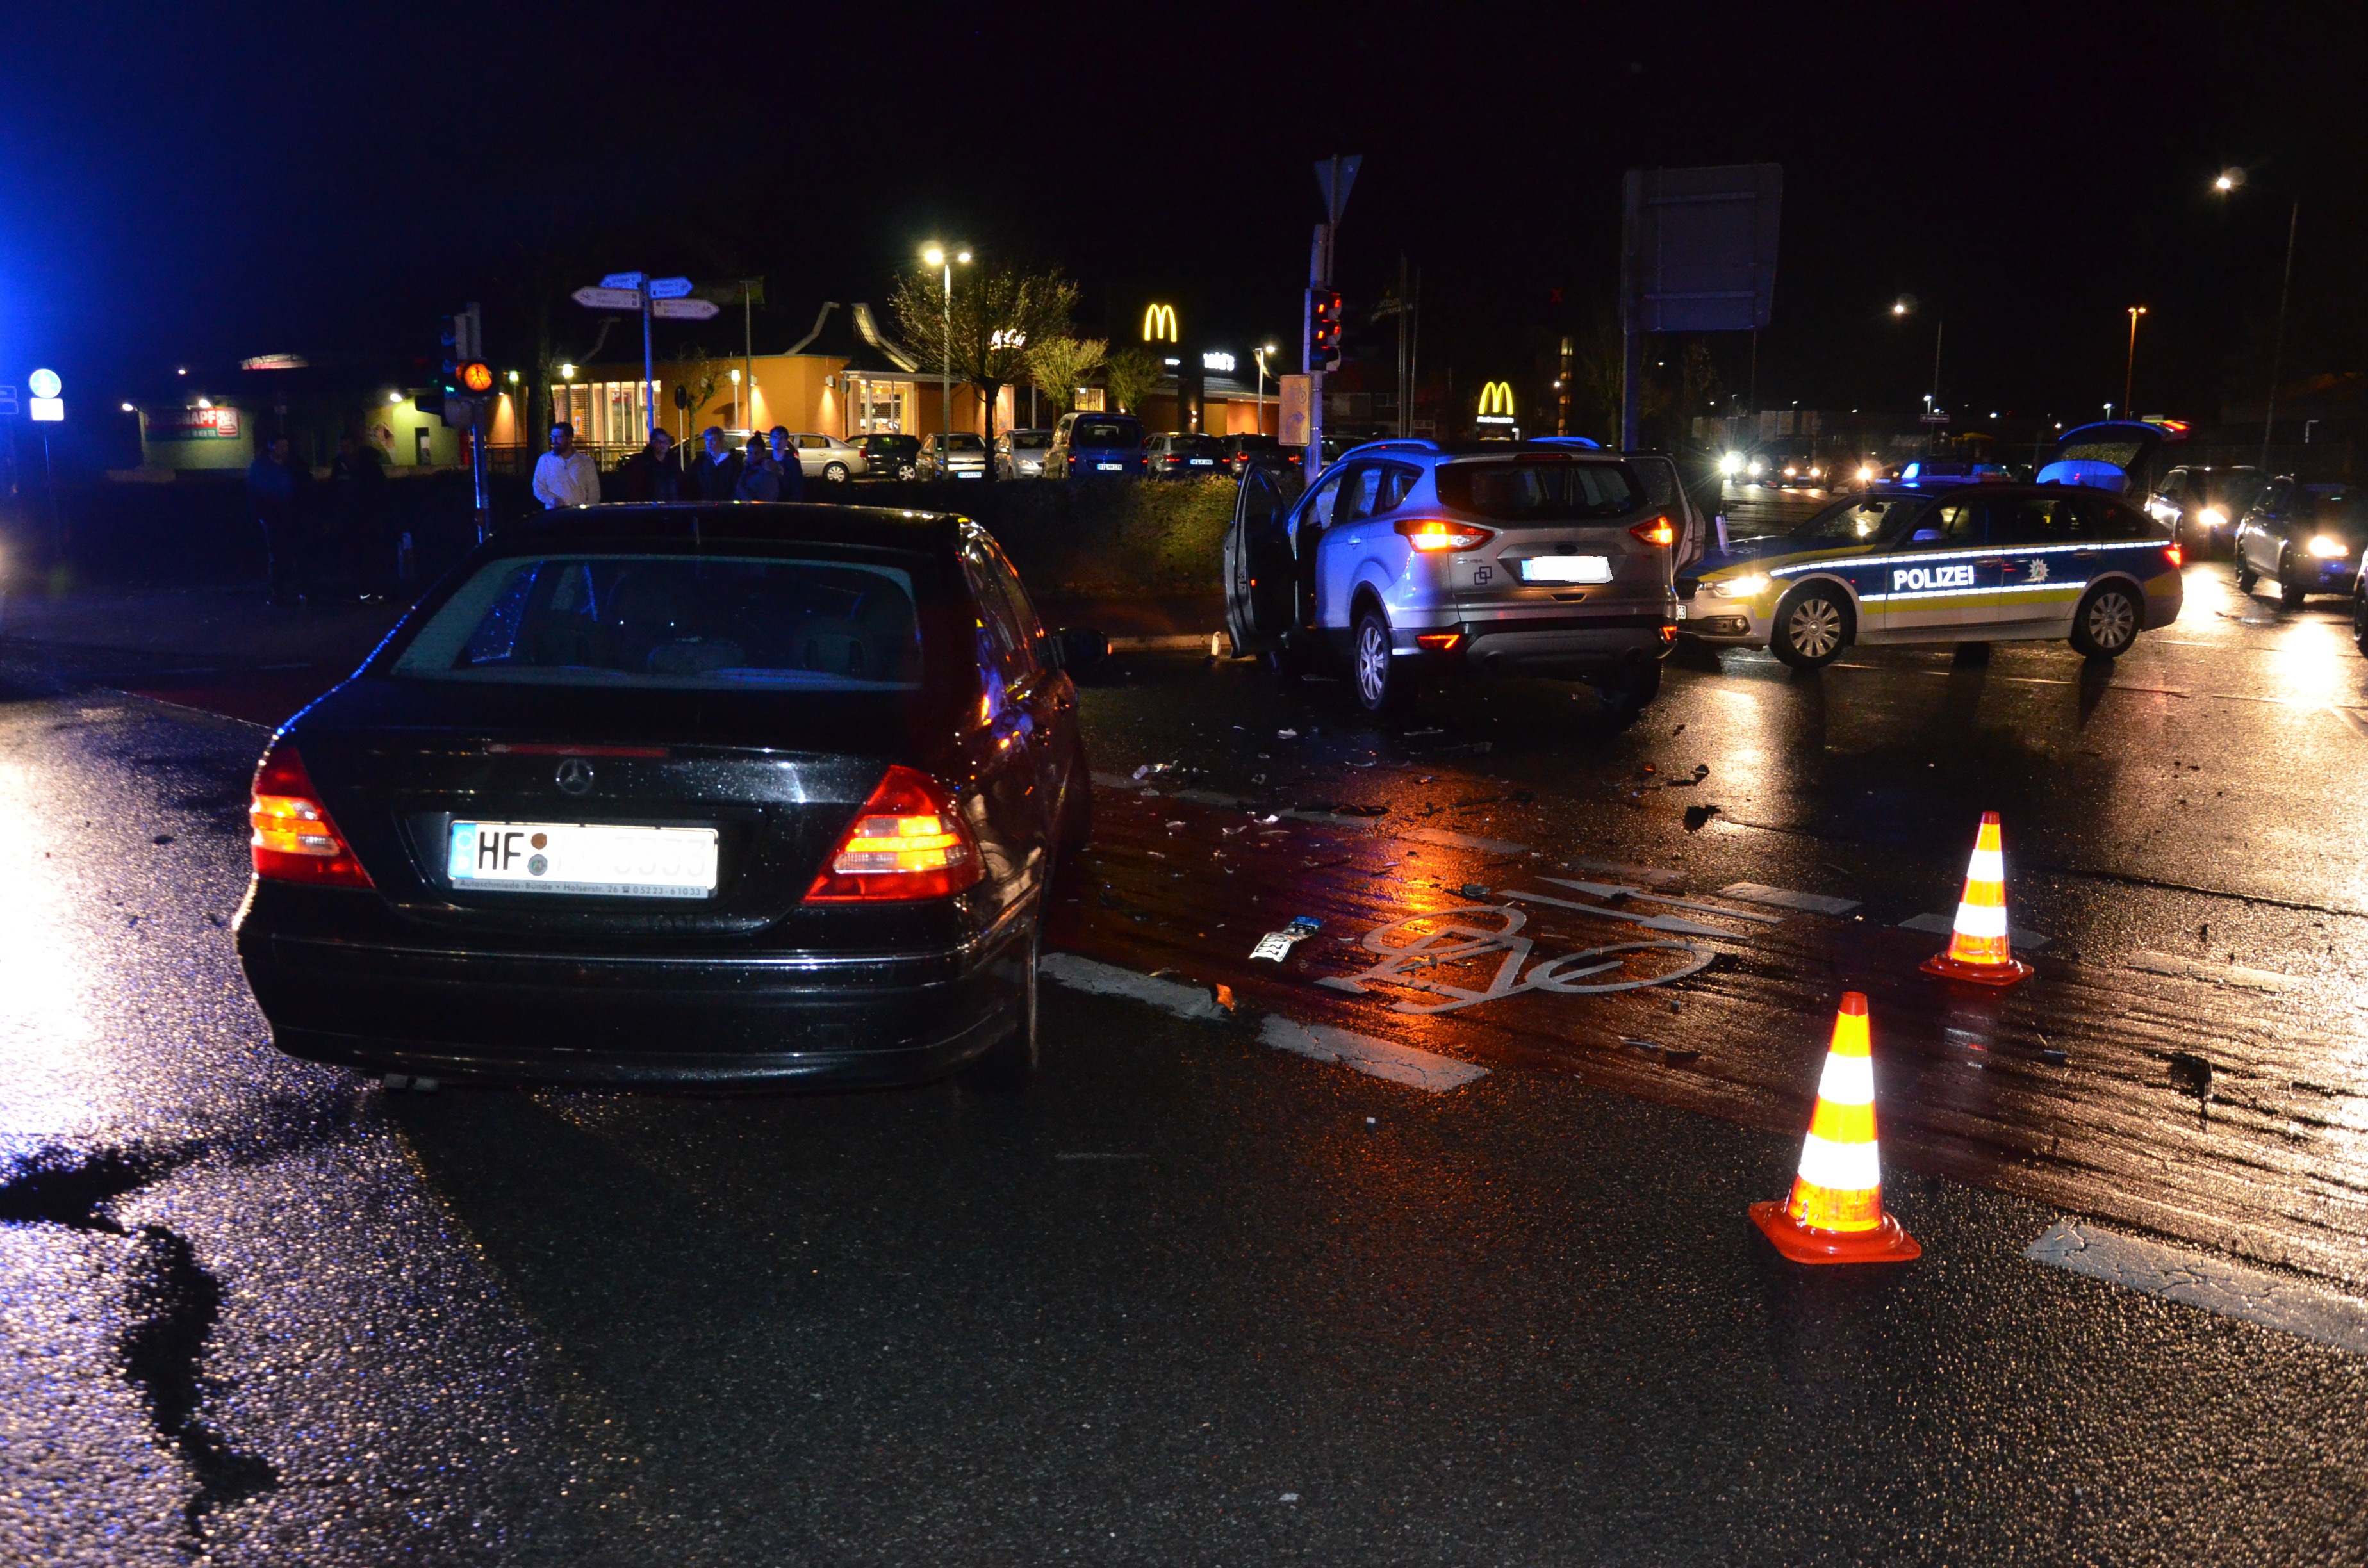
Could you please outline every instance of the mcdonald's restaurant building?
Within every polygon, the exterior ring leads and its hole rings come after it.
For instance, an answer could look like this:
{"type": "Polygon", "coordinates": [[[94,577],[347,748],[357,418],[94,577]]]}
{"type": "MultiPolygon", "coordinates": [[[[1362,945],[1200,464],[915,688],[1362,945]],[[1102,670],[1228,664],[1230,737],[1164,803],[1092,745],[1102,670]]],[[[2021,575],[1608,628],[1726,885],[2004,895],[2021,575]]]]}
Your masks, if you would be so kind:
{"type": "MultiPolygon", "coordinates": [[[[734,443],[776,426],[853,440],[872,433],[928,434],[947,427],[943,380],[921,367],[916,356],[882,332],[868,304],[823,303],[810,331],[783,352],[659,362],[653,366],[660,422],[680,440],[693,440],[709,426],[721,426],[734,443]]],[[[639,361],[561,368],[562,380],[552,386],[552,419],[568,422],[604,464],[614,461],[644,445],[650,395],[639,361]]],[[[985,409],[976,391],[956,381],[951,387],[951,429],[980,431],[985,409]]],[[[1006,386],[996,401],[995,428],[1007,430],[1029,403],[1025,390],[1006,386]]]]}
{"type": "MultiPolygon", "coordinates": [[[[1261,387],[1254,351],[1206,347],[1186,337],[1173,306],[1156,302],[1145,306],[1139,324],[1143,347],[1162,357],[1168,372],[1147,396],[1139,414],[1147,430],[1219,435],[1280,433],[1280,366],[1270,364],[1261,387]]],[[[1099,406],[1091,401],[1080,406],[1099,406]]]]}

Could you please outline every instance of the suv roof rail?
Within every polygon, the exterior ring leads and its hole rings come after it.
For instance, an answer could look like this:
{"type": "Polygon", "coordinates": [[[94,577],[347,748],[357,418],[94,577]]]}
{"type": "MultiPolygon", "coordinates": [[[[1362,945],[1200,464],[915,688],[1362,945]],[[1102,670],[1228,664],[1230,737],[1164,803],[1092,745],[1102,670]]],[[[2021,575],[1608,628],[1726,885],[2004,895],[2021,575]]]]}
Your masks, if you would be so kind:
{"type": "Polygon", "coordinates": [[[1440,450],[1439,443],[1429,438],[1408,437],[1391,437],[1364,443],[1344,449],[1334,461],[1338,462],[1355,454],[1392,450],[1436,453],[1440,450]]]}
{"type": "Polygon", "coordinates": [[[1582,436],[1565,436],[1557,435],[1529,437],[1531,444],[1569,446],[1591,449],[1602,449],[1601,443],[1582,436]]]}

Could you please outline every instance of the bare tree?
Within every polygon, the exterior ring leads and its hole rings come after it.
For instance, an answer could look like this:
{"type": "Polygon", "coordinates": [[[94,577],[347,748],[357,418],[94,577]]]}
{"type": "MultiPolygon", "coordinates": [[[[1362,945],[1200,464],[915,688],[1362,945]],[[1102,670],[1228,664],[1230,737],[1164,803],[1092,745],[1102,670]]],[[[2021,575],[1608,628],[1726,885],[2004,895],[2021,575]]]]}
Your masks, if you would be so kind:
{"type": "Polygon", "coordinates": [[[1111,401],[1124,412],[1139,415],[1141,403],[1165,375],[1163,360],[1141,347],[1130,347],[1108,357],[1105,368],[1106,385],[1111,401]]]}
{"type": "Polygon", "coordinates": [[[1075,404],[1078,389],[1085,379],[1104,363],[1108,348],[1107,340],[1054,335],[1031,343],[1025,353],[1029,377],[1041,392],[1053,403],[1057,413],[1068,413],[1075,404]]]}
{"type": "Polygon", "coordinates": [[[980,267],[956,272],[950,300],[939,273],[932,268],[900,276],[888,301],[903,341],[920,360],[922,370],[951,374],[977,391],[983,405],[983,434],[991,444],[995,434],[995,406],[1002,388],[1017,381],[1027,366],[1030,345],[1066,335],[1078,293],[1076,286],[1056,272],[1024,273],[1015,267],[980,267]]]}

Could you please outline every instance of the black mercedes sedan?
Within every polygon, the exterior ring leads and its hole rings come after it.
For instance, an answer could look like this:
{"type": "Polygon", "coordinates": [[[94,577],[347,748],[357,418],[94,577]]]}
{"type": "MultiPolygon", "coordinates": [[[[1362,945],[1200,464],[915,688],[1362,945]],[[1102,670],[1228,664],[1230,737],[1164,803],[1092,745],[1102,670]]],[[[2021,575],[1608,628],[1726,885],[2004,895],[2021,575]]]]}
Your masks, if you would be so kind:
{"type": "Polygon", "coordinates": [[[1089,832],[1090,788],[1064,653],[1085,657],[1092,634],[1046,635],[1009,563],[985,532],[960,517],[839,506],[734,505],[563,509],[494,536],[439,581],[355,675],[289,722],[270,742],[252,787],[253,883],[236,921],[237,950],[277,1045],[292,1055],[415,1080],[848,1086],[917,1082],[963,1067],[976,1079],[1014,1083],[1034,1068],[1041,919],[1054,861],[1089,832]]]}

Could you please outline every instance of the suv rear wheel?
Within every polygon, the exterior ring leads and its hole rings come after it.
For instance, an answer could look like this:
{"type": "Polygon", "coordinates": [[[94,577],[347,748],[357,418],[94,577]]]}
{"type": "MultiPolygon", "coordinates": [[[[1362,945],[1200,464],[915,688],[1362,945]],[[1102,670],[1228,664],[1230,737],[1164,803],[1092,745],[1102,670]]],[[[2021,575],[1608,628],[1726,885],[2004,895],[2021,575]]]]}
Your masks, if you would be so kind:
{"type": "Polygon", "coordinates": [[[1379,608],[1369,605],[1358,615],[1353,641],[1353,676],[1359,704],[1368,714],[1380,715],[1403,712],[1412,706],[1417,691],[1413,671],[1393,657],[1391,631],[1387,619],[1379,608]]]}
{"type": "Polygon", "coordinates": [[[1852,610],[1838,591],[1824,585],[1808,585],[1795,590],[1778,606],[1771,634],[1771,650],[1780,660],[1795,669],[1816,670],[1832,662],[1849,643],[1852,630],[1852,610]]]}

